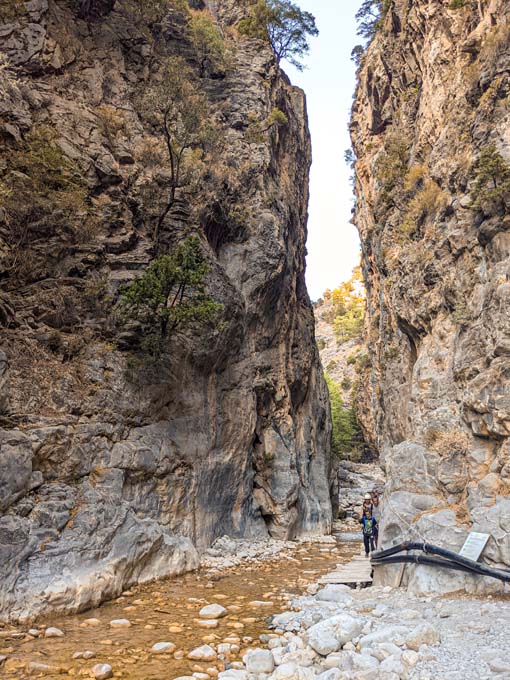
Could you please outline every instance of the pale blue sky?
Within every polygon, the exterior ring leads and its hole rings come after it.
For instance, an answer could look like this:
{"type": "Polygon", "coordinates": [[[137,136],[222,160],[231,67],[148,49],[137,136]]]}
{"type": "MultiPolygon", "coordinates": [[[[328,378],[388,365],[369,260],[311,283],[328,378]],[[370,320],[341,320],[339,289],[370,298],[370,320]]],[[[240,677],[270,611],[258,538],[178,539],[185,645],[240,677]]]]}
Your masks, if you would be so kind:
{"type": "Polygon", "coordinates": [[[320,33],[319,38],[311,40],[311,52],[306,61],[307,69],[301,73],[284,62],[283,67],[293,82],[304,89],[307,95],[313,150],[307,268],[307,285],[312,300],[318,299],[326,288],[333,288],[349,278],[352,269],[359,261],[359,240],[355,227],[349,223],[353,202],[352,191],[349,179],[350,172],[344,161],[344,152],[350,145],[347,128],[355,83],[355,68],[350,56],[352,48],[361,41],[356,32],[355,14],[362,0],[297,0],[299,6],[315,15],[320,33]]]}

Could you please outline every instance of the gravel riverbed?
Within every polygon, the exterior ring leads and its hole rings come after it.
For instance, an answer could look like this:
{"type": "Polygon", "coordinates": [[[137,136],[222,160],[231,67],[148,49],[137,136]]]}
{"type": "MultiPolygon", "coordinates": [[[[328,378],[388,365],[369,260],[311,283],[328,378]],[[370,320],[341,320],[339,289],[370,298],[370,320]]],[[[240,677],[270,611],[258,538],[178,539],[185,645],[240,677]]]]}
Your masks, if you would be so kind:
{"type": "Polygon", "coordinates": [[[292,600],[291,609],[272,618],[273,633],[261,636],[261,644],[268,648],[248,651],[241,662],[219,674],[219,680],[481,680],[491,678],[510,679],[510,603],[505,595],[476,599],[460,596],[415,597],[399,589],[375,587],[356,590],[340,585],[317,586],[312,584],[308,589],[308,595],[292,600]]]}

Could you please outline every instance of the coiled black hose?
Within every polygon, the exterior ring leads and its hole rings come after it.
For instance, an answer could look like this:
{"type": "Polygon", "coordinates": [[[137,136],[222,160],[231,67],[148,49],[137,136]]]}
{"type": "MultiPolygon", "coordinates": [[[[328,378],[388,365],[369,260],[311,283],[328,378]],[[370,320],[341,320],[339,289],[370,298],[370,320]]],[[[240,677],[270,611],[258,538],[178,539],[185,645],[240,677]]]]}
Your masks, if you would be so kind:
{"type": "Polygon", "coordinates": [[[494,569],[459,555],[454,552],[428,543],[408,541],[384,550],[372,553],[372,562],[374,566],[392,563],[410,563],[423,564],[468,572],[474,574],[495,578],[505,582],[510,582],[510,571],[494,569]],[[443,559],[439,559],[422,555],[398,555],[398,553],[412,550],[419,550],[430,555],[437,555],[443,559]]]}

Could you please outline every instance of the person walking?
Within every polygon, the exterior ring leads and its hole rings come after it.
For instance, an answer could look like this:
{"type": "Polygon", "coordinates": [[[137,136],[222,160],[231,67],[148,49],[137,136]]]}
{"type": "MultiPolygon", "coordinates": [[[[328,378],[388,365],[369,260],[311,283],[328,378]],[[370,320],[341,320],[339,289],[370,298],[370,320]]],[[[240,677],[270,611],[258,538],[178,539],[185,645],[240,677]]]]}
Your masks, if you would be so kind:
{"type": "Polygon", "coordinates": [[[374,489],[371,494],[372,516],[376,522],[374,529],[374,541],[375,547],[377,550],[378,544],[379,525],[380,515],[380,506],[379,495],[378,490],[374,489]]]}
{"type": "Polygon", "coordinates": [[[364,513],[360,520],[360,524],[363,526],[362,531],[365,550],[365,557],[369,557],[370,551],[375,551],[374,542],[374,530],[377,526],[377,522],[372,516],[371,510],[368,507],[364,509],[364,513]]]}

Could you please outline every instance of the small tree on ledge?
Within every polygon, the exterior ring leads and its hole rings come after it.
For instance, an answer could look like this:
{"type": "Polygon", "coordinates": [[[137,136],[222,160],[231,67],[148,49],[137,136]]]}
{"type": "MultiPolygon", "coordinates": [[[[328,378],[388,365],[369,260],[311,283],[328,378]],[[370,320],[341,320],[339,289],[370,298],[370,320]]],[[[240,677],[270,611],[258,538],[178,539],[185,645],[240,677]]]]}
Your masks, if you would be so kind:
{"type": "Polygon", "coordinates": [[[278,64],[283,58],[293,65],[299,70],[303,70],[302,60],[309,52],[308,36],[316,37],[318,33],[314,16],[310,13],[302,10],[290,0],[258,0],[252,8],[249,17],[240,21],[238,25],[240,33],[249,37],[264,40],[270,43],[273,50],[278,64]]]}
{"type": "Polygon", "coordinates": [[[472,198],[471,207],[476,210],[482,210],[486,215],[505,213],[510,209],[510,165],[497,150],[496,146],[492,143],[482,150],[476,166],[476,173],[474,186],[472,192],[472,198]]]}
{"type": "Polygon", "coordinates": [[[120,303],[126,317],[140,322],[145,333],[139,345],[143,353],[154,359],[158,358],[161,352],[163,341],[179,327],[193,322],[204,323],[212,321],[223,307],[205,293],[205,277],[210,269],[201,247],[199,237],[190,237],[176,248],[174,253],[157,257],[144,274],[122,290],[120,303]]]}

